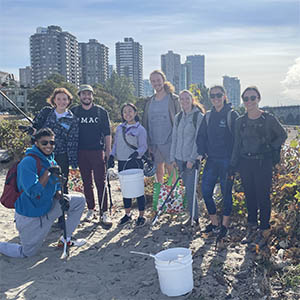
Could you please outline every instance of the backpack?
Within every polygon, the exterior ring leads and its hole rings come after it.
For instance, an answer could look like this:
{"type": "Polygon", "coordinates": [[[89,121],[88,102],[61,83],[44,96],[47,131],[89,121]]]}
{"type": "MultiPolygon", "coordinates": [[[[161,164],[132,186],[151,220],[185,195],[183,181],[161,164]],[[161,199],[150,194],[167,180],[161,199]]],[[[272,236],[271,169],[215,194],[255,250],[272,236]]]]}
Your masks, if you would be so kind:
{"type": "MultiPolygon", "coordinates": [[[[193,115],[193,124],[196,130],[197,127],[197,124],[198,116],[200,112],[199,110],[198,110],[194,112],[193,115]]],[[[177,128],[183,115],[183,111],[181,111],[178,116],[176,124],[176,126],[177,128]]]]}
{"type": "MultiPolygon", "coordinates": [[[[12,167],[8,170],[5,181],[3,192],[0,199],[1,204],[5,206],[7,208],[15,208],[14,204],[19,197],[23,191],[19,191],[17,185],[17,169],[18,165],[21,161],[20,159],[18,162],[14,163],[12,167]]],[[[38,174],[39,176],[42,168],[41,163],[41,162],[39,157],[33,154],[28,154],[25,156],[30,156],[34,158],[36,161],[36,165],[38,174]]]]}
{"type": "MultiPolygon", "coordinates": [[[[227,114],[227,126],[230,132],[231,134],[232,132],[232,117],[231,119],[232,115],[232,111],[233,111],[232,109],[228,111],[227,114]]],[[[207,124],[208,125],[211,112],[211,110],[207,111],[205,115],[205,119],[207,124]]]]}

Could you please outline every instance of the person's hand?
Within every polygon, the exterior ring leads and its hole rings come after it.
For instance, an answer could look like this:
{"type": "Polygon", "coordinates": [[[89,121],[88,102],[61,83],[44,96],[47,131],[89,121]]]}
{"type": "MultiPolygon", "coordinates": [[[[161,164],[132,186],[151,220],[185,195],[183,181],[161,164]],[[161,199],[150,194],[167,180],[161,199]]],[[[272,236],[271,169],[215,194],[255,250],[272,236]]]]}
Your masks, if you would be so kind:
{"type": "Polygon", "coordinates": [[[134,151],[129,157],[128,159],[136,159],[138,156],[139,155],[137,151],[134,151]]]}
{"type": "Polygon", "coordinates": [[[32,126],[28,126],[20,125],[17,127],[25,133],[28,133],[29,135],[33,135],[36,131],[32,126]]]}
{"type": "Polygon", "coordinates": [[[62,174],[61,169],[59,165],[54,165],[56,166],[53,166],[49,168],[48,167],[48,171],[52,174],[51,175],[57,176],[55,177],[58,177],[62,174]]]}
{"type": "Polygon", "coordinates": [[[110,155],[108,161],[107,167],[108,169],[113,168],[114,168],[115,165],[114,160],[114,156],[112,155],[110,155]]]}
{"type": "Polygon", "coordinates": [[[62,211],[68,211],[70,207],[70,199],[68,195],[67,194],[63,194],[63,197],[60,197],[59,203],[60,203],[62,211]]]}
{"type": "Polygon", "coordinates": [[[235,176],[236,170],[233,166],[229,166],[227,173],[227,177],[229,180],[233,180],[235,176]]]}
{"type": "Polygon", "coordinates": [[[192,169],[192,168],[194,164],[192,162],[188,161],[186,165],[186,166],[188,169],[192,169]]]}
{"type": "Polygon", "coordinates": [[[201,162],[203,158],[202,154],[201,156],[200,154],[197,158],[197,160],[199,160],[201,162]]]}

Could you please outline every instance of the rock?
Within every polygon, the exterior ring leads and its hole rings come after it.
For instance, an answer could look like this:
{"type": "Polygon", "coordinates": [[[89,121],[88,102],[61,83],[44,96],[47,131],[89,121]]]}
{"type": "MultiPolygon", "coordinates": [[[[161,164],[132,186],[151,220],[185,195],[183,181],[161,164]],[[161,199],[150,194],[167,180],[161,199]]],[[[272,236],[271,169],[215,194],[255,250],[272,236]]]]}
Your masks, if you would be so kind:
{"type": "Polygon", "coordinates": [[[279,246],[284,249],[288,248],[288,242],[285,240],[283,240],[279,242],[279,246]]]}

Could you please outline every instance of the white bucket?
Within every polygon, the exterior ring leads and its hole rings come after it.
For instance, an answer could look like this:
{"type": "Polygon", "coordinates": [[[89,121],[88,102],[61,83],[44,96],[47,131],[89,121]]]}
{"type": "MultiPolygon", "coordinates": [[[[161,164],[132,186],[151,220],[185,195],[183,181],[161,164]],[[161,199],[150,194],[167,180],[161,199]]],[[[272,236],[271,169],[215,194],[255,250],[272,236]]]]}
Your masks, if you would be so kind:
{"type": "Polygon", "coordinates": [[[118,173],[119,177],[122,194],[124,198],[133,198],[138,197],[144,195],[144,174],[142,169],[129,169],[121,171],[118,173]]]}
{"type": "Polygon", "coordinates": [[[159,279],[160,287],[162,293],[168,296],[178,296],[183,295],[193,290],[194,285],[193,281],[192,262],[193,262],[191,253],[190,249],[184,248],[172,248],[160,252],[155,255],[155,266],[157,270],[159,279]]]}

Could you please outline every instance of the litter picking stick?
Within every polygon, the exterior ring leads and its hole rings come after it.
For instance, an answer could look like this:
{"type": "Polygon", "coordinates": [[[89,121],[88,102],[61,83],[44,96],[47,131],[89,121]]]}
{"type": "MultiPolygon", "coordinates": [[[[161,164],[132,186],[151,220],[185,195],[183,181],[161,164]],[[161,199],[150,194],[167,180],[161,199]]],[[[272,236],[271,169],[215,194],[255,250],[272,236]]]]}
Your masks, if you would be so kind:
{"type": "Polygon", "coordinates": [[[110,183],[109,174],[107,170],[107,178],[106,178],[108,190],[110,202],[110,206],[109,211],[110,209],[110,216],[112,212],[113,203],[112,200],[111,187],[110,183]]]}
{"type": "Polygon", "coordinates": [[[192,208],[192,212],[191,225],[193,228],[194,224],[195,220],[194,221],[196,205],[197,197],[197,187],[198,177],[200,162],[201,161],[197,160],[195,162],[195,173],[194,188],[193,199],[192,208]]]}
{"type": "Polygon", "coordinates": [[[167,196],[165,200],[158,211],[157,211],[155,216],[154,217],[152,221],[152,226],[154,226],[163,210],[165,205],[169,202],[169,197],[170,199],[171,195],[175,188],[178,182],[181,178],[182,176],[182,172],[175,182],[167,196]]]}
{"type": "Polygon", "coordinates": [[[1,96],[5,98],[19,113],[21,113],[32,125],[33,123],[32,119],[25,114],[10,98],[4,93],[0,90],[0,92],[1,96]]]}
{"type": "MultiPolygon", "coordinates": [[[[66,259],[69,255],[69,251],[67,241],[66,225],[65,216],[65,210],[62,209],[62,222],[63,228],[64,246],[63,253],[61,257],[61,259],[66,259]]],[[[58,178],[60,182],[61,188],[61,195],[60,195],[63,201],[63,187],[65,183],[66,179],[61,174],[58,178]]]]}

